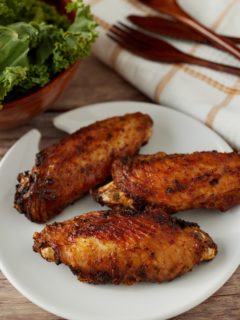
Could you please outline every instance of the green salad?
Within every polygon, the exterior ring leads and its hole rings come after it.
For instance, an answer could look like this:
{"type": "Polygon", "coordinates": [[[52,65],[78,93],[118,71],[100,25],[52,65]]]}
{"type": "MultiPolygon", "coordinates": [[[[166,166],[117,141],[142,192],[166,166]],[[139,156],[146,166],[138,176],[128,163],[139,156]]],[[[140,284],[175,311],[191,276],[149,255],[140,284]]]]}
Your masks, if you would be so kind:
{"type": "Polygon", "coordinates": [[[36,89],[45,85],[56,75],[81,58],[85,57],[89,54],[91,46],[97,36],[95,23],[89,7],[83,4],[82,0],[78,0],[67,5],[66,12],[76,11],[75,20],[71,23],[66,16],[59,14],[55,7],[39,0],[0,0],[0,103],[1,107],[5,102],[18,98],[36,89]]]}

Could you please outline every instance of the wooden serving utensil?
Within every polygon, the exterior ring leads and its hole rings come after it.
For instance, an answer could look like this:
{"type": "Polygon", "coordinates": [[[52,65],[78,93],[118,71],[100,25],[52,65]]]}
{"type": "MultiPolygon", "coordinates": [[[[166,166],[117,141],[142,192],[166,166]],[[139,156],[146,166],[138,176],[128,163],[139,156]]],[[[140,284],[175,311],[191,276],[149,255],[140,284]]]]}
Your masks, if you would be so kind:
{"type": "Polygon", "coordinates": [[[146,59],[160,62],[169,63],[183,63],[192,64],[236,75],[240,76],[240,68],[238,68],[217,63],[196,57],[185,53],[177,49],[165,41],[145,34],[122,23],[117,24],[119,25],[115,25],[108,31],[108,36],[122,47],[135,54],[146,59]]]}
{"type": "MultiPolygon", "coordinates": [[[[187,26],[179,21],[175,21],[158,16],[147,16],[129,15],[127,19],[137,26],[142,28],[148,31],[156,33],[161,35],[189,41],[192,41],[205,44],[208,44],[219,48],[219,44],[211,42],[205,37],[201,34],[197,32],[193,29],[191,29],[187,26]]],[[[225,39],[232,41],[236,44],[240,44],[240,38],[220,35],[225,39]]]]}
{"type": "Polygon", "coordinates": [[[144,4],[150,7],[155,10],[160,12],[176,20],[181,22],[186,25],[190,28],[203,35],[210,42],[216,45],[223,50],[226,51],[240,60],[240,51],[231,40],[225,38],[217,34],[197,21],[187,13],[178,5],[177,0],[139,0],[144,4]]]}

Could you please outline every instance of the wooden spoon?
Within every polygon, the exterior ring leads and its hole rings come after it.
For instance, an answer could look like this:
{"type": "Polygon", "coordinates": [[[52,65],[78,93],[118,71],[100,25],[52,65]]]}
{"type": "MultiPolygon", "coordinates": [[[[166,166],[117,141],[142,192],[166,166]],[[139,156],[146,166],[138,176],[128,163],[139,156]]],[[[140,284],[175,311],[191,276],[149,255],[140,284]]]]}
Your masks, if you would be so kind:
{"type": "MultiPolygon", "coordinates": [[[[156,33],[161,35],[183,40],[192,41],[212,45],[219,48],[219,45],[211,42],[201,34],[192,29],[178,21],[174,20],[166,19],[162,17],[158,16],[149,16],[129,15],[127,19],[137,26],[142,28],[145,30],[156,33]]],[[[220,35],[225,39],[229,39],[236,44],[240,44],[240,38],[220,35]]]]}
{"type": "Polygon", "coordinates": [[[180,21],[184,24],[188,26],[204,36],[210,42],[216,45],[223,50],[227,51],[229,53],[234,56],[238,59],[240,59],[240,51],[231,40],[225,38],[217,34],[200,23],[193,18],[181,8],[178,4],[176,0],[139,0],[144,4],[152,8],[153,9],[158,11],[173,18],[178,21],[180,21]]]}

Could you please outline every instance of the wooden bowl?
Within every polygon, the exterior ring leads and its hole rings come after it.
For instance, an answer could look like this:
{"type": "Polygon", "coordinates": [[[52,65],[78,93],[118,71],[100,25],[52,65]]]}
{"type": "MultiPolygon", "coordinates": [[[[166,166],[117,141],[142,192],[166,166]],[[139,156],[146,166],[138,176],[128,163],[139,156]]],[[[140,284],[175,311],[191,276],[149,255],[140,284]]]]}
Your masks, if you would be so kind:
{"type": "MultiPolygon", "coordinates": [[[[0,112],[0,130],[4,130],[13,128],[21,125],[44,111],[52,105],[68,86],[70,82],[77,70],[80,63],[80,60],[67,69],[59,74],[54,78],[48,84],[43,87],[38,89],[32,93],[20,98],[7,103],[3,104],[3,108],[0,112]]],[[[68,1],[63,0],[61,1],[45,1],[52,4],[56,4],[57,8],[61,14],[65,13],[63,9],[68,1]]],[[[72,14],[68,19],[72,20],[72,14]]]]}

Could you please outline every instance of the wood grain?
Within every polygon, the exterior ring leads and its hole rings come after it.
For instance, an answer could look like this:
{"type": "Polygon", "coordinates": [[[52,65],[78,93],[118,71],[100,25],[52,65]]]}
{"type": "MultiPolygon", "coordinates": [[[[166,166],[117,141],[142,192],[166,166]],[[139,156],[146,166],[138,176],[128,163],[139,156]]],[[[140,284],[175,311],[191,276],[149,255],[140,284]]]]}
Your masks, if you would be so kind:
{"type": "MultiPolygon", "coordinates": [[[[0,132],[0,158],[4,155],[7,150],[14,144],[17,139],[32,128],[37,128],[42,134],[41,148],[57,141],[66,134],[53,127],[52,122],[52,118],[58,114],[60,110],[67,110],[72,108],[102,101],[123,100],[129,100],[150,101],[111,70],[104,66],[93,57],[92,57],[83,62],[76,77],[68,91],[64,93],[58,102],[52,107],[51,111],[41,115],[28,124],[20,128],[10,131],[0,132]]],[[[217,318],[219,320],[240,320],[240,268],[238,268],[232,278],[214,295],[202,304],[186,313],[174,318],[173,320],[209,320],[217,318]]],[[[0,320],[60,320],[60,318],[45,311],[34,305],[14,289],[0,272],[0,320]]]]}
{"type": "MultiPolygon", "coordinates": [[[[193,29],[188,28],[187,26],[178,22],[174,20],[166,19],[160,16],[145,16],[131,15],[127,18],[136,25],[142,28],[151,32],[157,33],[161,35],[171,37],[176,39],[180,39],[190,41],[194,41],[200,43],[217,46],[218,48],[217,44],[209,42],[203,35],[197,32],[193,29]]],[[[234,42],[236,44],[240,43],[240,38],[231,37],[223,35],[220,36],[234,42]]]]}
{"type": "MultiPolygon", "coordinates": [[[[151,8],[156,10],[163,14],[165,14],[169,17],[183,24],[199,33],[219,48],[229,53],[239,59],[240,59],[240,51],[230,39],[223,38],[222,36],[216,33],[211,29],[208,28],[195,19],[191,16],[178,4],[177,0],[160,0],[162,1],[154,0],[141,0],[141,2],[145,4],[151,8]]],[[[229,2],[229,6],[233,6],[231,2],[229,2]]],[[[227,6],[226,10],[229,8],[227,6]]]]}
{"type": "Polygon", "coordinates": [[[195,65],[203,67],[206,67],[210,69],[228,73],[235,75],[240,76],[240,68],[235,67],[224,64],[219,63],[197,57],[180,50],[175,47],[168,42],[162,39],[154,37],[139,30],[136,30],[136,28],[132,28],[125,24],[121,23],[121,25],[114,25],[109,31],[109,37],[117,43],[118,45],[113,53],[111,60],[111,65],[115,66],[116,62],[118,56],[122,49],[123,48],[131,52],[136,55],[145,59],[157,62],[168,63],[186,64],[195,65]]]}
{"type": "Polygon", "coordinates": [[[70,87],[54,105],[51,110],[59,111],[76,108],[84,105],[107,101],[122,100],[127,100],[150,101],[149,99],[138,91],[118,75],[111,69],[100,63],[95,57],[85,60],[81,65],[75,78],[70,87]]]}

